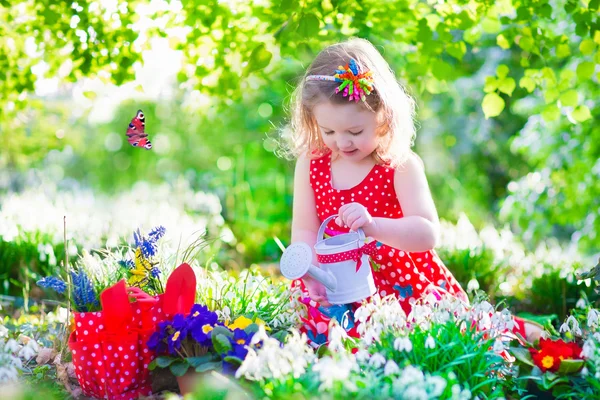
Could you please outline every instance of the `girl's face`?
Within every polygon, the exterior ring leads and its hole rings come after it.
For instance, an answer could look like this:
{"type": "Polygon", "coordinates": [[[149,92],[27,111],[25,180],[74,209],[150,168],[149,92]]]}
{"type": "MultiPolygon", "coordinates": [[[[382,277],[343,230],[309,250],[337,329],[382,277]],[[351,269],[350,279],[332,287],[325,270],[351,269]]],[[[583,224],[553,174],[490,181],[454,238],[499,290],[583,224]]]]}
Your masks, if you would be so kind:
{"type": "Polygon", "coordinates": [[[317,105],[313,108],[313,112],[320,130],[322,139],[326,146],[331,150],[333,154],[352,161],[357,162],[361,161],[370,156],[376,150],[379,141],[376,133],[377,127],[377,119],[375,113],[367,109],[362,105],[354,102],[340,105],[325,101],[317,105]]]}

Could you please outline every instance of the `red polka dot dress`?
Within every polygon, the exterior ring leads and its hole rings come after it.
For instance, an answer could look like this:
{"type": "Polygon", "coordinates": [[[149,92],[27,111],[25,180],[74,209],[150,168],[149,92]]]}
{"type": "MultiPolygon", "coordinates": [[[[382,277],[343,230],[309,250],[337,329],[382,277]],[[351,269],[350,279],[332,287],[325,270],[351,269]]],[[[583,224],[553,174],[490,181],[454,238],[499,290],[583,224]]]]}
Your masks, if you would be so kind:
{"type": "MultiPolygon", "coordinates": [[[[433,250],[422,252],[408,252],[378,243],[376,255],[371,257],[374,281],[378,292],[382,297],[392,294],[398,298],[405,312],[409,313],[413,305],[421,296],[429,285],[437,286],[462,299],[468,301],[464,291],[433,250]]],[[[394,186],[394,169],[384,165],[375,165],[361,183],[352,188],[340,190],[333,188],[331,182],[331,152],[310,162],[310,184],[315,194],[316,211],[321,222],[338,211],[341,206],[348,203],[357,202],[363,205],[373,217],[394,218],[403,218],[402,208],[398,201],[394,186]]],[[[352,312],[359,304],[341,306],[323,307],[310,299],[302,281],[298,280],[293,283],[301,286],[303,293],[301,300],[307,307],[307,316],[302,329],[313,343],[320,344],[327,340],[327,326],[330,318],[334,316],[339,317],[348,311],[352,312]]],[[[332,220],[325,231],[330,236],[348,232],[348,228],[340,227],[332,220]]],[[[349,334],[354,334],[357,327],[351,322],[346,328],[349,334]]]]}

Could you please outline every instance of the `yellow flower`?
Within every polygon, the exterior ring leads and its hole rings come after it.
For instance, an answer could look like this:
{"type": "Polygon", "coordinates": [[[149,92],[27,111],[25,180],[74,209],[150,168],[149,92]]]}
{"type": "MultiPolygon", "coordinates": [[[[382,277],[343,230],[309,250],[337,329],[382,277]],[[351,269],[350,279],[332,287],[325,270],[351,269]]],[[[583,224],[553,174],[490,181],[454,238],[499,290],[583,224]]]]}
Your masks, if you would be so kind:
{"type": "Polygon", "coordinates": [[[232,330],[237,329],[244,329],[253,323],[251,319],[247,318],[244,316],[239,316],[233,323],[227,326],[232,330]]]}
{"type": "Polygon", "coordinates": [[[175,333],[172,338],[172,341],[176,341],[180,335],[180,331],[179,331],[175,332],[175,333]]]}
{"type": "Polygon", "coordinates": [[[242,330],[246,328],[253,323],[255,323],[258,325],[264,326],[267,331],[269,331],[272,329],[267,326],[265,322],[258,318],[253,322],[252,320],[244,316],[240,316],[232,323],[228,325],[226,324],[229,329],[233,330],[238,329],[242,329],[242,330]]]}
{"type": "Polygon", "coordinates": [[[549,369],[553,366],[554,362],[554,358],[551,356],[544,356],[542,360],[542,366],[547,369],[549,369]]]}

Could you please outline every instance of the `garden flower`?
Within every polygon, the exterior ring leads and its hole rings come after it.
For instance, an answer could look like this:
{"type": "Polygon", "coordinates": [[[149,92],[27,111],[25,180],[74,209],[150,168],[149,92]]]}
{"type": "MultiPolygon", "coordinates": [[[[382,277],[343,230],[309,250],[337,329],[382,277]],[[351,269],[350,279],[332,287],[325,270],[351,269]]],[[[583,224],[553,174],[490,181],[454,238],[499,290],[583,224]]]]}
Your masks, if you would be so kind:
{"type": "Polygon", "coordinates": [[[384,356],[379,353],[374,353],[371,357],[369,361],[369,365],[375,368],[379,368],[385,365],[386,364],[386,360],[384,356]]]}
{"type": "Polygon", "coordinates": [[[387,376],[397,374],[401,371],[400,370],[397,364],[392,360],[388,360],[384,368],[384,375],[387,376]]]}
{"type": "Polygon", "coordinates": [[[41,279],[36,282],[38,286],[45,288],[49,288],[55,291],[60,294],[64,293],[67,287],[66,283],[62,279],[53,276],[49,276],[41,279]]]}
{"type": "Polygon", "coordinates": [[[404,351],[408,352],[412,351],[413,346],[412,343],[408,337],[399,337],[395,339],[394,344],[394,349],[400,352],[404,351]]]}
{"type": "Polygon", "coordinates": [[[435,342],[434,338],[430,335],[429,335],[426,340],[424,346],[426,347],[424,348],[434,349],[435,347],[435,342]]]}
{"type": "Polygon", "coordinates": [[[170,354],[177,355],[176,350],[181,347],[181,342],[187,335],[188,329],[186,320],[182,314],[176,314],[173,319],[171,327],[172,333],[168,338],[168,346],[170,354]]]}
{"type": "Polygon", "coordinates": [[[555,372],[559,369],[561,361],[565,359],[581,359],[582,349],[573,342],[566,343],[561,339],[554,341],[542,338],[540,341],[540,349],[538,350],[530,348],[529,350],[532,356],[534,364],[540,368],[543,372],[550,371],[555,372]]]}
{"type": "Polygon", "coordinates": [[[593,308],[589,310],[587,317],[587,324],[589,328],[596,328],[598,325],[599,318],[599,314],[597,310],[593,308]]]}

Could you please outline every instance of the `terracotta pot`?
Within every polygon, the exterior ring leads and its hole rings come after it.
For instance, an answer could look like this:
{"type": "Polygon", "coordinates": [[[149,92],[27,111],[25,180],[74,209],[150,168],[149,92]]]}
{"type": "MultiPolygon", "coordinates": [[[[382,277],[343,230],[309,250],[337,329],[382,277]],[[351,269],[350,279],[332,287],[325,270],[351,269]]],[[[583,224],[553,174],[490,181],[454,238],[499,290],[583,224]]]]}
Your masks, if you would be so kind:
{"type": "Polygon", "coordinates": [[[176,378],[179,386],[180,392],[183,395],[193,392],[202,375],[200,372],[196,372],[193,368],[189,368],[187,372],[182,376],[176,378]]]}

